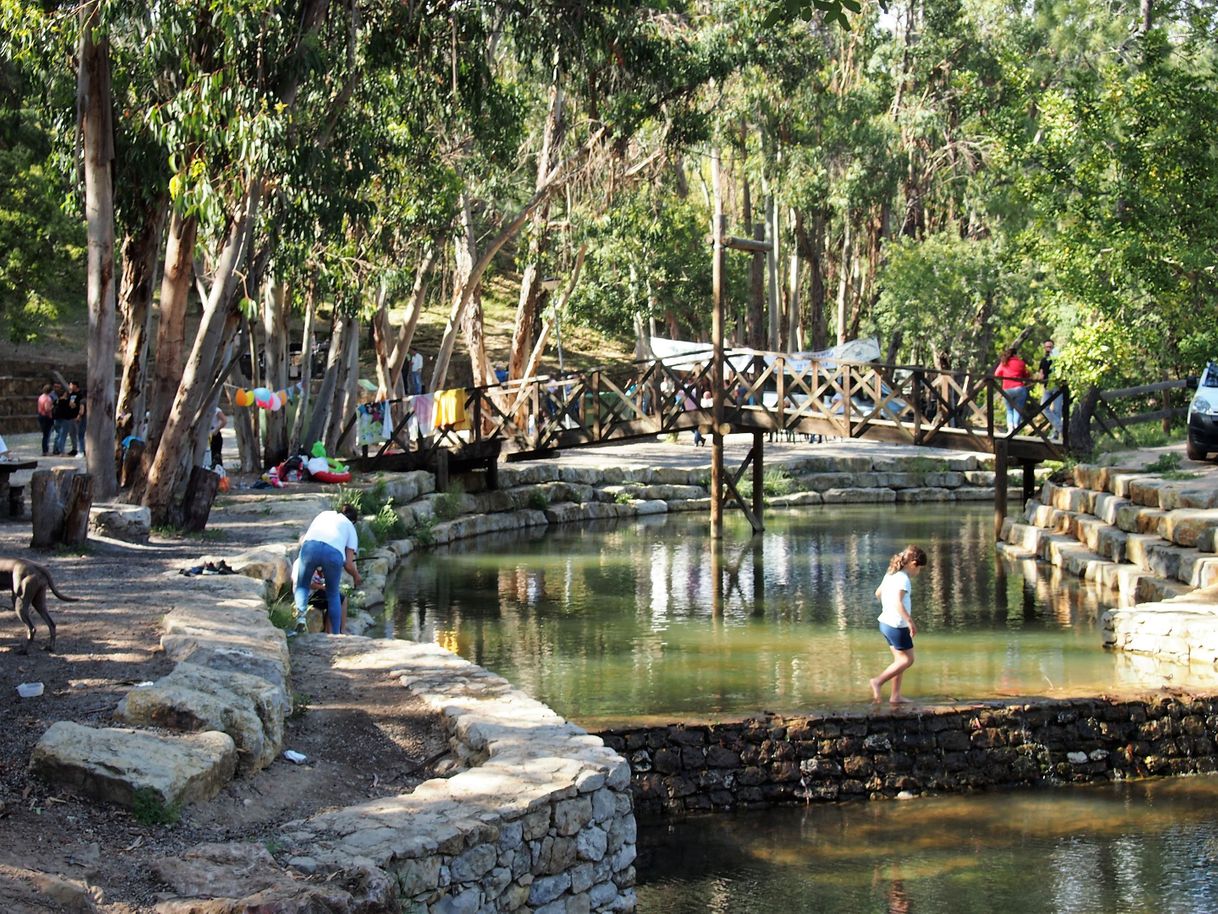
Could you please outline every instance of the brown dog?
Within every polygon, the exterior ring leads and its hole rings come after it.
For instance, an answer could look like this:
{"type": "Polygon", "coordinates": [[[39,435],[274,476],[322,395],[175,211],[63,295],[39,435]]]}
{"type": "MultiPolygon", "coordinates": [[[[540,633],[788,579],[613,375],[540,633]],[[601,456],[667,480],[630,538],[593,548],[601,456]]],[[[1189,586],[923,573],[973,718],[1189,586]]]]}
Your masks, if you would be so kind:
{"type": "Polygon", "coordinates": [[[49,640],[45,650],[53,651],[55,646],[56,626],[47,609],[46,596],[48,589],[61,600],[74,603],[80,599],[66,596],[59,592],[55,586],[49,569],[28,560],[0,557],[0,587],[7,585],[11,591],[14,609],[28,630],[27,640],[20,653],[27,653],[34,638],[34,624],[30,614],[31,607],[35,609],[46,623],[49,630],[49,640]]]}

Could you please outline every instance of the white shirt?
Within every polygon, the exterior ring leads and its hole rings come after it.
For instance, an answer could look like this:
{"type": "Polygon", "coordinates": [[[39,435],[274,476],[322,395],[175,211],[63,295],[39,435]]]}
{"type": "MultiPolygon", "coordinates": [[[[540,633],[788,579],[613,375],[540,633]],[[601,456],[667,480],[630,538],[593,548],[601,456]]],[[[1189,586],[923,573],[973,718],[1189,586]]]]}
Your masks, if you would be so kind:
{"type": "Polygon", "coordinates": [[[423,367],[423,359],[422,354],[416,351],[411,357],[410,364],[410,370],[413,372],[420,372],[423,367]]]}
{"type": "Polygon", "coordinates": [[[886,574],[879,588],[882,611],[878,618],[880,623],[899,628],[907,628],[908,624],[898,608],[903,605],[906,613],[910,613],[910,603],[911,582],[907,573],[901,570],[891,574],[886,574]]]}
{"type": "Polygon", "coordinates": [[[334,547],[346,560],[346,549],[350,549],[358,555],[358,535],[355,527],[345,516],[336,511],[326,510],[316,516],[304,536],[303,541],[318,541],[334,547]]]}

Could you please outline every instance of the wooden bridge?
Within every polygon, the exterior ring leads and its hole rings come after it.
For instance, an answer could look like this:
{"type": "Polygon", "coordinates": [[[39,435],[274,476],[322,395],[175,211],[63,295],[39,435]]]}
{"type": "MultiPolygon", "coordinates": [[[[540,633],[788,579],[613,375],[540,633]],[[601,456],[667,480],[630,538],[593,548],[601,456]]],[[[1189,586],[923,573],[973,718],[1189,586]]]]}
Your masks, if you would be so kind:
{"type": "Polygon", "coordinates": [[[883,441],[990,454],[996,456],[996,513],[1005,514],[1006,470],[1013,463],[1024,466],[1024,489],[1030,498],[1034,465],[1066,454],[1070,397],[1064,388],[1054,391],[1048,404],[1031,397],[1014,428],[1006,428],[1006,402],[999,379],[988,375],[968,375],[921,367],[799,359],[783,353],[732,350],[716,365],[709,347],[704,355],[694,354],[437,394],[432,417],[416,415],[417,399],[396,400],[392,435],[377,450],[351,462],[358,469],[433,469],[445,487],[449,468],[486,467],[494,487],[497,459],[518,460],[551,455],[564,450],[695,430],[718,439],[730,433],[753,433],[754,445],[740,468],[721,474],[723,490],[745,511],[755,529],[761,529],[763,454],[766,434],[819,436],[883,441]],[[741,497],[736,485],[751,466],[754,476],[752,504],[741,497]],[[1050,419],[1050,405],[1059,407],[1061,436],[1050,419]],[[722,391],[721,403],[715,404],[715,387],[722,391]]]}

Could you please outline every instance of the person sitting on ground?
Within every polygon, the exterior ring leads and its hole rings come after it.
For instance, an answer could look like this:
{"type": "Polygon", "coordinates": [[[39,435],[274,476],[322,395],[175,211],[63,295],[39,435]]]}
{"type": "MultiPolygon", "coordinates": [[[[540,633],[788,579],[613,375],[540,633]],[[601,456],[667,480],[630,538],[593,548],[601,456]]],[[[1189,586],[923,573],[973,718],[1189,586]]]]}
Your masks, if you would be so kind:
{"type": "MultiPolygon", "coordinates": [[[[346,594],[342,594],[340,628],[336,631],[332,631],[328,610],[328,599],[325,589],[325,579],[320,568],[314,569],[309,585],[310,593],[306,606],[318,608],[322,615],[323,625],[322,632],[328,634],[341,634],[345,631],[348,605],[348,598],[346,594]]],[[[292,564],[292,578],[295,582],[300,570],[300,562],[299,557],[292,564]]]]}
{"type": "Polygon", "coordinates": [[[297,572],[294,578],[294,597],[296,612],[296,631],[301,632],[307,629],[307,607],[310,594],[310,584],[316,569],[321,568],[327,602],[328,628],[333,632],[342,632],[342,598],[340,584],[343,571],[347,570],[358,588],[363,581],[354,561],[358,553],[358,536],[354,524],[359,514],[351,504],[343,504],[337,511],[331,510],[320,512],[302,537],[297,572]]]}

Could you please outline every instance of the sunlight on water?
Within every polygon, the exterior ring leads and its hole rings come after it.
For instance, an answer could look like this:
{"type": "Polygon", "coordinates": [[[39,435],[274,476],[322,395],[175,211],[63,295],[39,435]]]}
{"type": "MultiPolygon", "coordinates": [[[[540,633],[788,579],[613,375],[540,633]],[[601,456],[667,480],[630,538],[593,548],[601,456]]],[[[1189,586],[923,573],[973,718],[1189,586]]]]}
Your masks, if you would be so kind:
{"type": "Polygon", "coordinates": [[[1212,815],[1218,801],[1218,776],[893,802],[843,804],[717,815],[649,825],[640,829],[639,914],[816,912],[966,914],[1113,914],[1124,912],[1204,914],[1218,910],[1218,823],[1212,815]]]}
{"type": "Polygon", "coordinates": [[[770,710],[779,712],[849,707],[866,701],[866,679],[888,663],[887,648],[874,627],[878,608],[873,593],[891,555],[912,540],[926,547],[931,562],[914,583],[913,611],[920,628],[916,664],[906,677],[905,694],[925,701],[1040,695],[1059,696],[1137,690],[1183,679],[1183,672],[1103,652],[1097,623],[1104,604],[1090,587],[1031,562],[1009,562],[995,557],[989,506],[829,508],[769,513],[766,533],[754,538],[741,517],[731,515],[723,547],[713,550],[702,516],[676,515],[478,539],[410,557],[398,579],[389,633],[439,643],[504,676],[563,715],[589,727],[640,720],[719,719],[770,710]]]}

